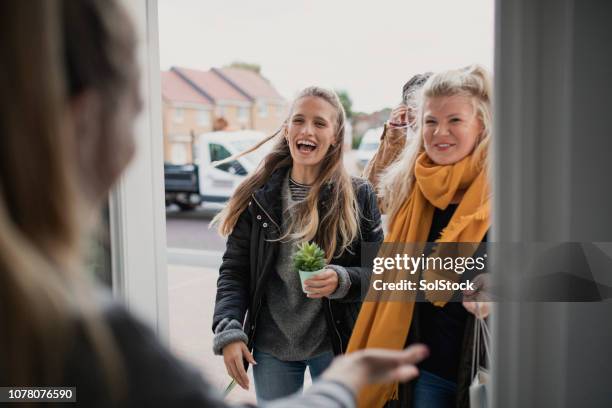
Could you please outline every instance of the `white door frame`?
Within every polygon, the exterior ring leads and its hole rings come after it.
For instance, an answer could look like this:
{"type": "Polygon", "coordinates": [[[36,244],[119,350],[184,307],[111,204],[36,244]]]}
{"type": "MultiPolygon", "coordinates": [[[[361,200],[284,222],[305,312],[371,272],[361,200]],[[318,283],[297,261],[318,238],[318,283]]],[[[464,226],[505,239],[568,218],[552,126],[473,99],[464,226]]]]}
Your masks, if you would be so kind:
{"type": "Polygon", "coordinates": [[[144,108],[135,125],[137,152],[132,163],[112,193],[109,201],[113,280],[113,290],[116,296],[123,300],[130,311],[147,321],[162,339],[168,339],[168,297],[163,163],[163,148],[158,33],[157,0],[121,0],[134,21],[139,41],[138,56],[141,69],[141,93],[144,103],[144,108]]]}

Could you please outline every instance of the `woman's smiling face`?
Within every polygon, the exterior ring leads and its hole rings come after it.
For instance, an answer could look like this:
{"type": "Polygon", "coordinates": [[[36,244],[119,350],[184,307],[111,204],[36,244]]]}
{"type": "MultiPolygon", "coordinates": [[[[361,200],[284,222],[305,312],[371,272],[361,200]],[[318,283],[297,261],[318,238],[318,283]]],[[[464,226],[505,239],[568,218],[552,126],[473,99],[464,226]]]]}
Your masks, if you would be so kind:
{"type": "Polygon", "coordinates": [[[319,97],[307,96],[296,101],[287,125],[287,132],[286,136],[294,166],[319,167],[332,144],[335,144],[336,133],[337,113],[335,109],[330,103],[319,97]]]}
{"type": "Polygon", "coordinates": [[[430,97],[425,102],[423,116],[423,140],[426,153],[433,162],[439,165],[450,165],[460,161],[473,151],[483,130],[483,125],[475,111],[472,97],[461,95],[430,97]]]}

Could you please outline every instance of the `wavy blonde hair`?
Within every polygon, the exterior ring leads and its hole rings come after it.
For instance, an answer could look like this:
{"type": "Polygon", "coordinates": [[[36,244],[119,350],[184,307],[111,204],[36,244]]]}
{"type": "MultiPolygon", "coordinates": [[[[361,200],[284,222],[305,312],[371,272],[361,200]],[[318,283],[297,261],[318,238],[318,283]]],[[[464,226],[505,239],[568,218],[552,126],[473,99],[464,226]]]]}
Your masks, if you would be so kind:
{"type": "Polygon", "coordinates": [[[424,105],[428,98],[462,95],[470,97],[474,106],[474,110],[483,124],[483,130],[478,140],[472,156],[472,160],[481,160],[484,156],[484,166],[488,168],[488,153],[492,124],[492,113],[491,109],[492,89],[490,75],[482,66],[472,65],[461,69],[444,71],[431,76],[423,86],[418,97],[417,128],[411,138],[409,128],[408,143],[396,161],[392,164],[381,174],[378,193],[382,198],[382,209],[388,216],[388,225],[393,221],[397,213],[408,197],[415,182],[415,166],[418,156],[424,151],[423,128],[424,105]]]}
{"type": "Polygon", "coordinates": [[[344,137],[346,116],[342,105],[336,93],[323,87],[312,86],[301,91],[293,102],[289,114],[282,127],[276,132],[248,150],[225,160],[223,162],[234,160],[255,150],[268,141],[275,140],[272,150],[262,161],[256,171],[241,183],[225,208],[213,219],[213,224],[218,226],[219,233],[224,236],[231,234],[240,214],[246,209],[252,195],[258,188],[262,187],[273,173],[280,168],[292,166],[293,161],[285,135],[287,123],[292,114],[296,102],[305,97],[318,97],[329,103],[336,110],[336,119],[335,128],[336,132],[335,143],[331,146],[323,159],[319,175],[310,189],[306,199],[295,206],[287,231],[281,238],[302,241],[309,241],[313,240],[319,244],[325,252],[328,261],[348,249],[351,243],[360,233],[358,221],[360,217],[359,209],[351,178],[343,164],[344,137]],[[320,191],[329,184],[331,195],[327,209],[323,214],[319,213],[318,205],[320,191]]]}

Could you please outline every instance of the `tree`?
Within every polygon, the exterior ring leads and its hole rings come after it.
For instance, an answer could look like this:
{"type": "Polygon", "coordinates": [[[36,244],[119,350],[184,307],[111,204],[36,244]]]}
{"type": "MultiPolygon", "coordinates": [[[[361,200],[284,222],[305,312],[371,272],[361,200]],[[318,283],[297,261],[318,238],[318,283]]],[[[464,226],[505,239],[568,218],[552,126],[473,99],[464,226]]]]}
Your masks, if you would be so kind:
{"type": "Polygon", "coordinates": [[[234,68],[238,68],[252,71],[258,74],[261,74],[261,67],[259,64],[240,61],[233,61],[228,67],[234,68]]]}
{"type": "Polygon", "coordinates": [[[334,91],[336,92],[345,111],[347,119],[351,119],[353,116],[352,105],[352,101],[347,91],[343,90],[338,90],[334,91]]]}

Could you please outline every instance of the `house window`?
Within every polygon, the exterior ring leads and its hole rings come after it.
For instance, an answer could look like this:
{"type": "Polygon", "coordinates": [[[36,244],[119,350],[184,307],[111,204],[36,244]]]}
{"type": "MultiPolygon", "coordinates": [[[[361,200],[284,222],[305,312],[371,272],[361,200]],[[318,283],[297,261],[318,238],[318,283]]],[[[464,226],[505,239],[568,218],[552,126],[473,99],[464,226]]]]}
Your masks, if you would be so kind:
{"type": "Polygon", "coordinates": [[[184,119],[184,111],[182,108],[178,108],[174,110],[174,122],[178,123],[182,123],[184,119]]]}
{"type": "Polygon", "coordinates": [[[245,107],[240,107],[238,111],[238,121],[243,124],[248,122],[249,116],[249,109],[245,107]]]}
{"type": "Polygon", "coordinates": [[[268,116],[268,108],[267,104],[263,102],[259,102],[258,105],[258,116],[262,118],[264,118],[268,116]]]}
{"type": "Polygon", "coordinates": [[[210,112],[207,110],[199,110],[198,113],[198,125],[205,127],[206,127],[210,126],[211,122],[210,117],[210,112]]]}

